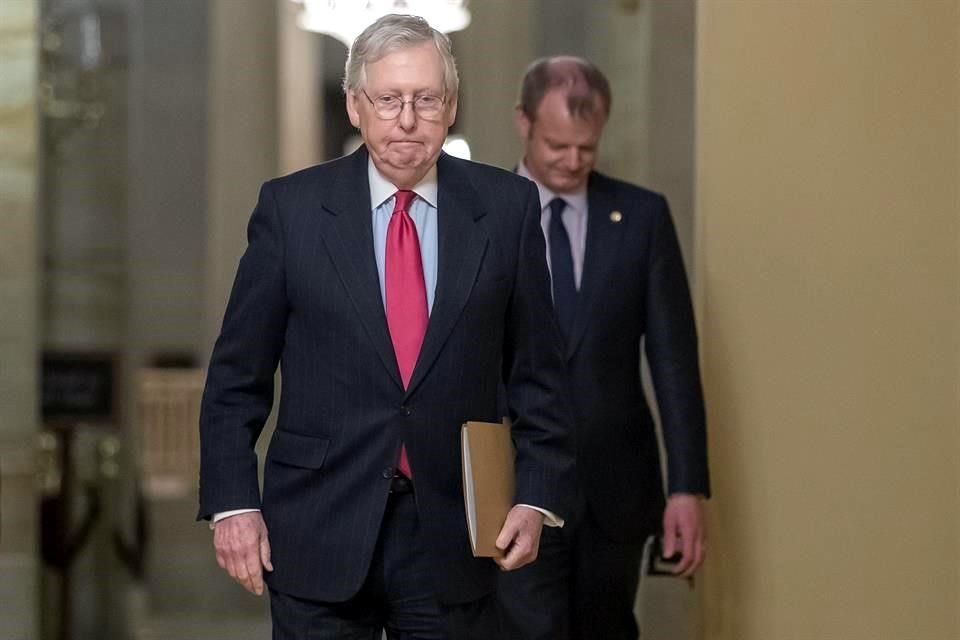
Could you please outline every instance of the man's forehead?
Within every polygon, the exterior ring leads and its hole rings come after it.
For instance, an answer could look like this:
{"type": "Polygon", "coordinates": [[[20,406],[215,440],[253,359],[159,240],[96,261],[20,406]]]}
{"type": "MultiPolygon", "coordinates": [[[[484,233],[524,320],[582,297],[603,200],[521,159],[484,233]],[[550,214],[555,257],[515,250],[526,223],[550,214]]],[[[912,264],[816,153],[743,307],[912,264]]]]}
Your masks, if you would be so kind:
{"type": "Polygon", "coordinates": [[[391,85],[404,85],[415,84],[425,88],[443,88],[445,81],[444,68],[439,53],[435,48],[424,49],[416,46],[395,50],[374,61],[368,62],[364,68],[367,84],[376,83],[379,88],[391,88],[391,85]]]}
{"type": "Polygon", "coordinates": [[[404,63],[414,65],[421,68],[436,67],[442,74],[443,63],[440,53],[432,43],[426,42],[418,44],[412,44],[391,48],[375,59],[368,59],[365,64],[366,69],[393,66],[404,63]]]}

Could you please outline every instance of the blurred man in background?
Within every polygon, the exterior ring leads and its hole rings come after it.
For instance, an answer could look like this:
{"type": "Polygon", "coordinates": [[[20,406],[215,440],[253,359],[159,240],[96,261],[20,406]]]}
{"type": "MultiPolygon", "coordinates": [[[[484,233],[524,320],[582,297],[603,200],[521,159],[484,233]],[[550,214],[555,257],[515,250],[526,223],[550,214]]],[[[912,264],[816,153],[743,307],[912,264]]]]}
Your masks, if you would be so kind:
{"type": "Polygon", "coordinates": [[[606,77],[588,60],[564,56],[534,61],[523,77],[515,119],[525,152],[516,172],[535,181],[540,194],[542,231],[546,241],[555,313],[565,340],[565,357],[572,376],[579,502],[567,527],[544,531],[539,560],[526,568],[501,576],[501,602],[511,638],[635,640],[639,633],[633,613],[644,541],[654,533],[662,534],[664,555],[680,554],[675,573],[689,577],[704,559],[704,519],[702,503],[709,493],[704,409],[699,372],[697,338],[686,274],[668,206],[663,196],[594,171],[601,136],[611,108],[611,91],[606,77]],[[641,385],[641,348],[647,355],[663,430],[668,474],[665,498],[655,425],[641,385]]]}

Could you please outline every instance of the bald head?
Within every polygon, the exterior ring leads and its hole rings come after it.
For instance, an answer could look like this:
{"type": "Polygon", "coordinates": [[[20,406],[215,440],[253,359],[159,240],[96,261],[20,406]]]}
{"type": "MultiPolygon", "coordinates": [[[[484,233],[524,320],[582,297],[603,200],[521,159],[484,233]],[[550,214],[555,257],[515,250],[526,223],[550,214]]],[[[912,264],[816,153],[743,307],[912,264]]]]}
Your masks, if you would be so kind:
{"type": "Polygon", "coordinates": [[[535,119],[538,109],[546,94],[554,90],[561,92],[564,96],[567,109],[572,116],[581,119],[594,119],[601,115],[604,121],[609,114],[612,100],[609,82],[602,72],[592,63],[586,59],[573,56],[555,56],[536,60],[527,68],[521,83],[518,107],[532,123],[535,119]]]}

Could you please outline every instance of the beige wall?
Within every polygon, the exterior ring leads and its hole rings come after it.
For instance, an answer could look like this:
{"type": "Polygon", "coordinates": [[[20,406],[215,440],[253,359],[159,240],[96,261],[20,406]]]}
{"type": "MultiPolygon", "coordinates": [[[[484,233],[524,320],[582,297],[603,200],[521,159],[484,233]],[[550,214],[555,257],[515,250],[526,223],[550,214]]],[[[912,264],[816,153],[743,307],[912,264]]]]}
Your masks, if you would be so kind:
{"type": "Polygon", "coordinates": [[[697,110],[698,288],[716,496],[711,506],[711,557],[707,570],[707,637],[742,640],[911,638],[937,640],[958,637],[960,506],[958,502],[960,355],[958,152],[960,5],[956,0],[739,0],[699,0],[697,110]]]}

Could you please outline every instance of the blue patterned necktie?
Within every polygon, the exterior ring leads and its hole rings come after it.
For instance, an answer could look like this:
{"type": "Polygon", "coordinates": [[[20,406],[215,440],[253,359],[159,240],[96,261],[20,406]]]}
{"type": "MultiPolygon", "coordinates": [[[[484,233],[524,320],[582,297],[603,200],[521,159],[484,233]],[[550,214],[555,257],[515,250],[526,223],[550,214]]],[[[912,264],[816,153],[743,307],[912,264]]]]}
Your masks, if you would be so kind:
{"type": "Polygon", "coordinates": [[[573,326],[577,294],[570,240],[562,219],[562,213],[566,206],[566,202],[561,198],[554,198],[549,204],[551,215],[548,233],[550,246],[551,272],[554,305],[559,325],[564,338],[568,340],[573,326]]]}

